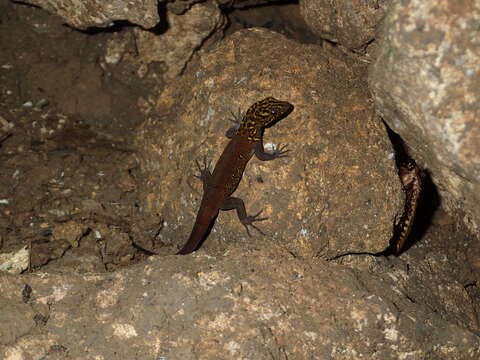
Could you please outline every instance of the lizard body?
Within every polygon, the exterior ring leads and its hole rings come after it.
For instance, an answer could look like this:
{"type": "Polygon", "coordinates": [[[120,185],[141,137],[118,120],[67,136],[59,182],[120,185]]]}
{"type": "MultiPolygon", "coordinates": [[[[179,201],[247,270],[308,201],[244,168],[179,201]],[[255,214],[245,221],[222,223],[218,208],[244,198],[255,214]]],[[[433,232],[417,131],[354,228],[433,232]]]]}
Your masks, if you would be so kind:
{"type": "Polygon", "coordinates": [[[205,160],[203,170],[197,162],[200,173],[197,177],[202,180],[204,193],[192,231],[189,238],[184,246],[177,254],[188,254],[196,250],[209,231],[220,210],[229,210],[236,209],[240,221],[245,227],[249,235],[248,225],[261,232],[252,222],[265,220],[267,218],[258,218],[261,212],[248,217],[243,200],[231,196],[240,183],[245,167],[254,154],[259,160],[266,161],[285,156],[286,150],[282,148],[272,154],[264,152],[263,143],[263,132],[265,128],[273,125],[290,114],[293,110],[293,105],[287,102],[276,100],[271,96],[255,103],[248,109],[239,126],[231,129],[227,132],[227,136],[231,139],[216,164],[212,174],[205,160]]]}
{"type": "Polygon", "coordinates": [[[420,170],[413,159],[399,165],[399,176],[403,186],[406,196],[403,214],[394,229],[393,241],[394,251],[397,256],[400,253],[410,233],[415,215],[422,187],[422,182],[420,170]]]}

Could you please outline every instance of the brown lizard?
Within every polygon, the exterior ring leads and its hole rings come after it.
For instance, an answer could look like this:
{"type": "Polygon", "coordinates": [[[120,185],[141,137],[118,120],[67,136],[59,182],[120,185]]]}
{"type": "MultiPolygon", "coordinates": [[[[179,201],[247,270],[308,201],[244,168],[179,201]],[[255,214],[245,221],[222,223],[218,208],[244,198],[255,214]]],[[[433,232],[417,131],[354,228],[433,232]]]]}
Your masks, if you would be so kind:
{"type": "Polygon", "coordinates": [[[263,143],[263,133],[265,128],[273,125],[290,114],[293,110],[293,105],[285,101],[279,101],[270,96],[255,103],[249,108],[239,124],[227,131],[227,137],[231,139],[216,164],[212,174],[210,168],[205,159],[203,168],[197,163],[200,173],[197,177],[202,180],[204,193],[192,231],[189,238],[184,246],[177,254],[188,254],[196,250],[209,231],[220,210],[229,210],[236,209],[239,220],[245,227],[249,236],[248,226],[251,226],[261,233],[260,229],[253,224],[253,222],[265,220],[267,218],[259,218],[261,211],[254,215],[247,215],[244,203],[240,198],[232,197],[241,180],[245,168],[254,153],[259,160],[267,161],[287,156],[285,147],[280,147],[274,153],[265,153],[263,143]]]}
{"type": "Polygon", "coordinates": [[[409,236],[413,223],[422,187],[422,179],[420,170],[413,159],[409,159],[409,160],[400,164],[399,169],[399,176],[403,186],[406,196],[403,214],[402,215],[399,221],[394,227],[394,233],[391,242],[395,254],[399,255],[409,236]]]}

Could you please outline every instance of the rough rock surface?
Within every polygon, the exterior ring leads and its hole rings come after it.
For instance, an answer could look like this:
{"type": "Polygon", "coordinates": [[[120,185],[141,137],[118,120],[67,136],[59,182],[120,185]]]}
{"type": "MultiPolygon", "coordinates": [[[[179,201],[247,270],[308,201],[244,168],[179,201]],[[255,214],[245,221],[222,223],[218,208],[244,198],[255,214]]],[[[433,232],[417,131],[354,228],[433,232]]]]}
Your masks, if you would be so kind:
{"type": "Polygon", "coordinates": [[[480,233],[480,46],[480,37],[476,36],[480,14],[480,2],[467,0],[455,2],[430,0],[426,1],[397,1],[385,21],[382,36],[383,40],[376,61],[371,68],[370,81],[379,113],[394,131],[401,135],[410,148],[411,155],[424,167],[428,169],[441,194],[444,206],[451,212],[458,215],[476,235],[480,233]]]}
{"type": "Polygon", "coordinates": [[[113,1],[93,0],[28,0],[24,2],[35,5],[60,16],[71,26],[81,29],[86,29],[90,27],[106,27],[111,25],[114,21],[125,20],[141,26],[145,28],[151,28],[155,26],[159,23],[158,0],[117,0],[113,1]]]}
{"type": "Polygon", "coordinates": [[[102,72],[97,63],[105,38],[113,34],[87,35],[60,24],[58,17],[38,8],[8,1],[0,1],[0,127],[5,130],[0,130],[0,269],[19,273],[27,269],[47,271],[74,268],[77,273],[106,271],[138,261],[144,256],[135,245],[151,246],[151,237],[145,235],[157,232],[159,219],[149,225],[137,215],[134,174],[136,165],[129,149],[132,130],[143,119],[137,108],[131,106],[138,96],[151,93],[144,78],[140,86],[135,86],[135,77],[130,74],[126,83],[117,81],[119,72],[102,72]]]}
{"type": "Polygon", "coordinates": [[[208,2],[194,5],[187,11],[181,15],[176,15],[169,12],[166,15],[169,26],[169,28],[164,34],[159,34],[145,31],[139,28],[134,29],[138,54],[137,62],[140,61],[143,65],[138,72],[146,72],[149,64],[156,62],[162,64],[167,67],[166,77],[170,79],[177,77],[185,67],[186,63],[190,60],[196,50],[213,34],[217,35],[221,34],[220,30],[225,27],[226,23],[225,17],[220,10],[217,4],[212,2],[208,2]]]}
{"type": "MultiPolygon", "coordinates": [[[[291,115],[266,131],[265,142],[267,149],[274,143],[287,144],[292,151],[289,157],[269,162],[250,161],[235,196],[243,198],[250,215],[264,209],[263,215],[270,218],[258,225],[269,235],[263,237],[255,233],[249,246],[264,242],[288,247],[292,252],[309,256],[319,254],[328,256],[350,251],[381,251],[389,244],[394,216],[403,209],[403,198],[389,141],[382,123],[376,120],[366,84],[365,67],[337,52],[323,51],[319,46],[301,45],[273,32],[263,29],[254,29],[235,33],[215,50],[202,56],[197,64],[193,64],[182,80],[166,88],[157,106],[158,118],[149,118],[140,128],[136,139],[142,171],[147,178],[143,208],[145,214],[155,214],[164,219],[164,227],[159,236],[165,244],[181,247],[188,237],[201,199],[202,186],[193,176],[196,172],[195,160],[201,160],[205,156],[215,162],[226,145],[225,131],[231,126],[229,119],[239,108],[244,111],[254,102],[269,96],[288,101],[296,106],[291,115]]],[[[245,231],[233,211],[221,213],[207,242],[222,248],[232,242],[247,243],[245,231]]]]}
{"type": "Polygon", "coordinates": [[[338,359],[420,359],[430,357],[438,360],[477,359],[480,355],[480,338],[464,326],[472,313],[461,309],[469,300],[463,288],[454,282],[448,287],[438,287],[438,281],[422,287],[420,275],[429,267],[414,266],[409,270],[403,270],[386,259],[372,259],[371,267],[375,271],[361,271],[316,259],[305,261],[286,253],[266,248],[250,251],[243,248],[233,248],[226,255],[218,257],[202,255],[183,257],[175,256],[151,259],[145,263],[110,274],[95,275],[53,274],[41,273],[18,277],[8,275],[0,276],[0,321],[0,358],[7,360],[24,358],[125,359],[157,359],[163,356],[169,359],[220,359],[224,358],[285,359],[329,358],[338,359]],[[446,305],[436,300],[442,293],[451,299],[446,305]],[[4,326],[14,322],[18,326],[4,326]],[[416,287],[415,296],[410,292],[416,287]]]}
{"type": "Polygon", "coordinates": [[[377,26],[385,15],[388,0],[351,0],[347,1],[343,0],[300,0],[300,6],[301,12],[306,22],[314,32],[323,38],[343,46],[349,49],[360,53],[364,52],[368,44],[374,40],[377,26]]]}
{"type": "MultiPolygon", "coordinates": [[[[65,65],[71,62],[95,62],[104,38],[133,38],[131,30],[89,36],[58,24],[58,19],[36,8],[0,0],[0,121],[3,129],[0,133],[0,252],[10,258],[32,240],[31,255],[25,258],[39,272],[15,277],[0,274],[0,359],[156,359],[333,359],[478,360],[480,337],[480,245],[441,210],[411,234],[420,240],[398,258],[378,258],[362,255],[343,256],[332,262],[310,257],[296,257],[300,245],[280,238],[281,249],[266,237],[215,248],[216,235],[231,226],[236,236],[244,231],[233,214],[223,213],[205,247],[189,257],[160,256],[138,264],[138,244],[148,248],[164,235],[160,215],[138,211],[144,203],[137,195],[143,179],[165,180],[165,191],[170,191],[169,178],[186,179],[194,172],[194,156],[187,154],[183,163],[167,162],[168,170],[140,173],[128,142],[112,142],[113,130],[131,140],[131,125],[142,121],[139,111],[128,113],[119,105],[137,97],[156,98],[148,83],[159,82],[154,76],[142,78],[141,85],[124,87],[116,78],[131,86],[134,72],[119,62],[116,71],[86,72],[83,67],[65,65]],[[82,115],[93,127],[64,114],[59,108],[69,98],[79,103],[74,107],[76,116],[87,110],[101,112],[102,116],[82,115]],[[92,100],[108,93],[117,99],[109,105],[92,100]],[[106,86],[88,88],[89,83],[98,81],[102,77],[106,86]],[[22,106],[29,99],[32,109],[22,106]],[[62,69],[55,74],[44,69],[62,69]],[[118,269],[136,262],[136,267],[118,269]],[[76,79],[73,84],[62,77],[76,79]]],[[[209,140],[191,151],[200,160],[208,148],[213,161],[226,143],[222,135],[229,124],[225,119],[230,110],[245,109],[269,88],[274,96],[285,96],[297,106],[293,115],[267,131],[267,141],[288,141],[293,153],[285,162],[264,164],[259,168],[256,159],[249,164],[250,172],[241,196],[248,195],[247,206],[252,211],[271,203],[273,212],[285,217],[263,224],[275,229],[294,222],[282,194],[262,194],[288,184],[313,192],[343,190],[344,183],[332,184],[329,158],[342,171],[348,155],[356,165],[360,142],[365,139],[364,128],[353,129],[348,119],[362,120],[376,141],[380,133],[359,110],[370,104],[363,100],[365,68],[332,52],[313,47],[294,46],[278,35],[252,40],[250,31],[244,43],[237,39],[223,47],[231,52],[213,52],[186,72],[185,79],[196,92],[181,84],[167,90],[166,97],[176,108],[162,104],[158,128],[169,130],[163,139],[175,143],[177,152],[191,145],[189,127],[198,130],[193,136],[209,140]],[[213,59],[216,55],[231,61],[223,68],[238,77],[233,91],[228,86],[231,79],[213,59]],[[293,162],[301,168],[285,178],[279,170],[293,162]],[[262,55],[262,63],[247,49],[253,45],[262,55]],[[209,125],[192,126],[208,118],[198,115],[211,115],[209,125]],[[293,65],[267,60],[270,54],[293,65]],[[264,195],[260,204],[252,206],[254,196],[264,195]],[[314,173],[320,173],[324,180],[319,187],[314,173]],[[184,132],[185,145],[174,142],[184,132]],[[308,184],[288,180],[302,176],[308,184]],[[201,106],[191,100],[195,95],[201,99],[201,106]],[[225,85],[219,91],[214,82],[225,85]],[[321,167],[313,162],[322,158],[321,167]],[[304,53],[306,61],[297,62],[304,53]],[[233,45],[242,44],[241,52],[233,45]],[[247,63],[248,56],[257,62],[247,63]]],[[[354,179],[350,193],[329,214],[333,233],[344,225],[334,217],[343,217],[365,184],[354,179]]],[[[189,219],[183,220],[188,234],[200,194],[189,189],[172,190],[198,198],[187,203],[189,219]]],[[[313,196],[301,205],[311,208],[318,200],[313,196]]],[[[153,248],[160,253],[172,254],[172,247],[153,248]]],[[[368,170],[381,172],[381,165],[369,164],[368,170]]],[[[394,169],[381,178],[397,179],[394,169]]],[[[190,182],[199,193],[200,185],[190,177],[190,182]]],[[[396,187],[388,195],[402,196],[396,187]]],[[[355,213],[350,228],[357,229],[355,213]]],[[[421,208],[417,215],[424,217],[428,212],[421,208]]],[[[367,150],[365,157],[377,161],[367,150]]]]}

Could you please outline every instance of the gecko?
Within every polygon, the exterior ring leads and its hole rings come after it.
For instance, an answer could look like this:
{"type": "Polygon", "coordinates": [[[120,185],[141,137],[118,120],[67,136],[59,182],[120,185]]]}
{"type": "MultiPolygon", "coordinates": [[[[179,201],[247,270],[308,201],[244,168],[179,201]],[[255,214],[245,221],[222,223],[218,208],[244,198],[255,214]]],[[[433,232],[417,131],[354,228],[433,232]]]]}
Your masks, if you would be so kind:
{"type": "Polygon", "coordinates": [[[247,215],[243,199],[231,196],[237,188],[241,180],[245,167],[254,154],[259,160],[268,161],[278,158],[285,157],[288,151],[285,146],[280,147],[272,153],[264,152],[263,139],[264,129],[273,125],[289,115],[295,107],[288,102],[278,100],[272,97],[268,97],[251,105],[241,120],[237,119],[238,124],[227,131],[227,136],[230,140],[217,162],[212,173],[209,164],[204,157],[203,169],[196,160],[196,163],[201,175],[195,176],[203,182],[203,195],[194,225],[188,240],[183,247],[177,254],[182,255],[188,254],[196,250],[208,234],[220,210],[236,210],[239,220],[244,226],[250,236],[248,225],[263,234],[254,223],[268,219],[259,217],[262,211],[254,215],[247,215]]]}
{"type": "Polygon", "coordinates": [[[409,236],[413,223],[422,187],[422,182],[421,171],[412,158],[403,162],[399,166],[399,176],[406,196],[403,214],[398,222],[394,227],[394,232],[391,243],[395,255],[399,255],[409,236]]]}

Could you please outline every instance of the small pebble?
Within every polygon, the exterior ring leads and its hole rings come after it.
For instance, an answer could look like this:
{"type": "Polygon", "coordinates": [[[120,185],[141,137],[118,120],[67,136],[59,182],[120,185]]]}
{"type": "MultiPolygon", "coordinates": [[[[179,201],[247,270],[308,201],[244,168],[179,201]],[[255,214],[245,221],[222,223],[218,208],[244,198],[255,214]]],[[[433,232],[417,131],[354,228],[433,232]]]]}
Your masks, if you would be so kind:
{"type": "Polygon", "coordinates": [[[35,105],[34,110],[37,111],[41,111],[42,109],[43,108],[49,104],[49,101],[47,99],[43,98],[42,97],[35,105]]]}

